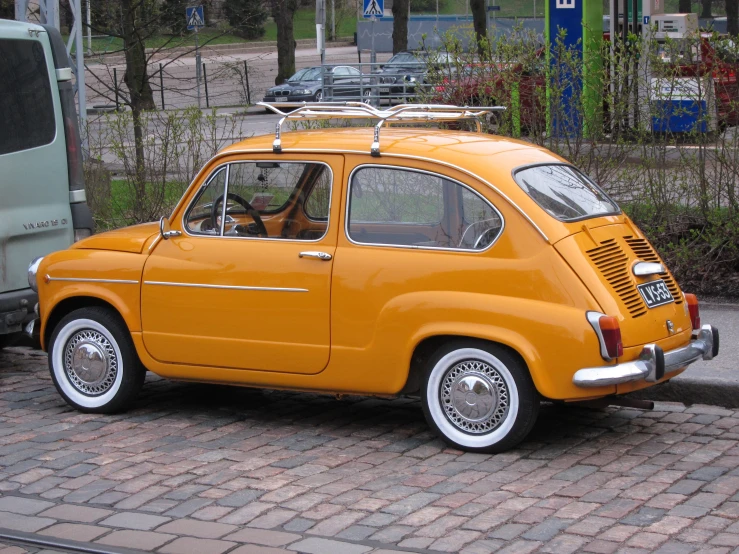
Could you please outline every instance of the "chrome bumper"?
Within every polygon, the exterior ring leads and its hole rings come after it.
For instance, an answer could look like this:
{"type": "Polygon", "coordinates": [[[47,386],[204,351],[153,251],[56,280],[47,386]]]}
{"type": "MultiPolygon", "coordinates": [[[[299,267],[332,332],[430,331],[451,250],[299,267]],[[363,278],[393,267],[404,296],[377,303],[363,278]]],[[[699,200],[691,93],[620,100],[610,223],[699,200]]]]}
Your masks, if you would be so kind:
{"type": "Polygon", "coordinates": [[[709,325],[703,325],[688,346],[665,352],[658,345],[650,344],[644,346],[638,360],[610,366],[587,368],[577,371],[573,377],[573,383],[579,387],[588,388],[626,383],[633,381],[644,380],[648,382],[655,382],[661,379],[666,375],[701,359],[709,360],[718,355],[719,345],[719,334],[717,329],[709,325]]]}

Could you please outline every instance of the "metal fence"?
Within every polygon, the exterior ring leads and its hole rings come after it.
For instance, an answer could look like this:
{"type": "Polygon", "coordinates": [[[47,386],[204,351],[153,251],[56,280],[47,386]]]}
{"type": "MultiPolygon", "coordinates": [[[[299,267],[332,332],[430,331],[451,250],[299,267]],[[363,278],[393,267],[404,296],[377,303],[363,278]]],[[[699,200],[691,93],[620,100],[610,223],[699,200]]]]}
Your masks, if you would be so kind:
{"type": "MultiPolygon", "coordinates": [[[[195,106],[203,108],[250,105],[263,100],[266,90],[274,85],[274,79],[277,72],[276,61],[266,53],[259,57],[226,59],[222,56],[211,59],[204,58],[198,69],[193,57],[156,61],[149,64],[149,80],[157,109],[180,109],[195,106]]],[[[118,62],[88,64],[86,79],[88,106],[100,110],[120,109],[127,104],[128,88],[124,81],[125,64],[118,62]]],[[[356,63],[359,55],[347,53],[335,57],[332,65],[326,65],[326,71],[330,72],[333,67],[350,66],[368,75],[361,84],[362,89],[371,88],[379,101],[380,92],[378,87],[370,87],[370,76],[383,64],[356,63]]],[[[344,95],[344,83],[333,83],[330,73],[323,93],[325,98],[344,95]]],[[[320,65],[320,60],[305,56],[300,62],[299,67],[320,65]]],[[[401,89],[402,97],[412,93],[411,83],[406,83],[405,91],[401,89]]]]}
{"type": "Polygon", "coordinates": [[[416,68],[395,69],[382,63],[356,63],[358,64],[326,65],[321,66],[321,90],[324,101],[360,101],[376,106],[388,103],[405,102],[411,102],[420,96],[428,97],[434,90],[425,81],[426,71],[424,66],[420,65],[416,68]],[[346,68],[351,68],[359,73],[347,75],[346,68]]]}

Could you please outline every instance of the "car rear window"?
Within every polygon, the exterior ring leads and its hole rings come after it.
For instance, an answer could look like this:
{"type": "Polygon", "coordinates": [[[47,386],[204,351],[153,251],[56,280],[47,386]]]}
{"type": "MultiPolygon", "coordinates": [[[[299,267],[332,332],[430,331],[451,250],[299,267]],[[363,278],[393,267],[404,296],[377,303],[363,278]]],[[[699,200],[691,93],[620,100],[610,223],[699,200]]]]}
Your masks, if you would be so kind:
{"type": "Polygon", "coordinates": [[[621,213],[618,205],[605,194],[601,189],[575,168],[564,164],[548,164],[528,167],[515,172],[515,178],[520,187],[541,207],[552,216],[561,221],[572,221],[605,215],[621,213]]]}
{"type": "Polygon", "coordinates": [[[40,42],[33,40],[0,39],[0,126],[0,155],[28,149],[51,143],[55,136],[55,118],[49,74],[43,48],[40,42]]]}

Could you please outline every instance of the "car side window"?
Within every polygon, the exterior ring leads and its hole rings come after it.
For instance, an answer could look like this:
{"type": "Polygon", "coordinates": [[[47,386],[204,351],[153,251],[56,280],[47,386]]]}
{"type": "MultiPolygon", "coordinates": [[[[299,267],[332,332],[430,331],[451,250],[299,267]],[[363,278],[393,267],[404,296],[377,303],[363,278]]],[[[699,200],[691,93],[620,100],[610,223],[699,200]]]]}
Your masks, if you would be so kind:
{"type": "Polygon", "coordinates": [[[304,204],[304,210],[307,217],[313,220],[323,220],[327,221],[329,216],[331,185],[331,176],[329,171],[322,171],[315,184],[312,188],[307,197],[304,204]]]}
{"type": "Polygon", "coordinates": [[[440,248],[470,250],[484,250],[496,240],[503,228],[503,221],[498,211],[477,193],[464,185],[443,176],[426,172],[392,167],[365,166],[354,171],[350,181],[348,214],[346,231],[349,238],[356,243],[423,248],[440,248]]]}
{"type": "Polygon", "coordinates": [[[259,161],[230,163],[227,190],[228,204],[224,229],[224,236],[297,240],[317,240],[323,237],[327,229],[331,189],[332,175],[329,167],[320,163],[259,161]]]}
{"type": "Polygon", "coordinates": [[[185,217],[185,226],[187,231],[192,234],[207,235],[215,236],[220,234],[222,211],[218,209],[218,203],[222,208],[222,201],[225,187],[227,172],[226,167],[221,167],[211,176],[201,188],[185,217]]]}

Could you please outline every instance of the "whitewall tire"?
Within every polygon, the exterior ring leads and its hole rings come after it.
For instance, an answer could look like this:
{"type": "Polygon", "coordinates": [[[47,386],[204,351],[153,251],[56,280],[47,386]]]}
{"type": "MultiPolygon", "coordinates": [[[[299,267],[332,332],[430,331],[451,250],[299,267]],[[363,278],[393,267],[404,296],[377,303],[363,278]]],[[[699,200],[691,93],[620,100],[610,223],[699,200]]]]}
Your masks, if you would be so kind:
{"type": "Polygon", "coordinates": [[[513,447],[525,438],[535,423],[539,407],[539,398],[527,369],[521,360],[506,348],[481,341],[457,340],[442,346],[428,360],[422,388],[422,400],[425,416],[430,426],[450,445],[464,450],[480,452],[500,452],[513,447]]]}
{"type": "Polygon", "coordinates": [[[105,413],[115,413],[128,407],[137,394],[143,383],[145,371],[135,351],[129,332],[117,313],[102,307],[90,307],[76,310],[66,316],[56,325],[49,342],[48,353],[51,376],[58,391],[68,404],[84,412],[105,413]]]}

